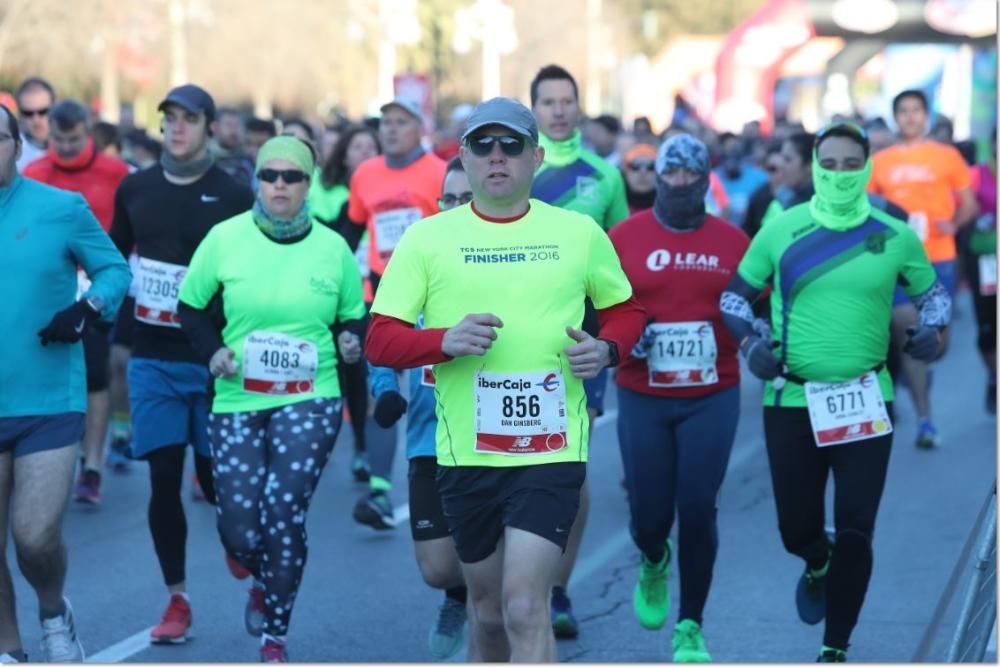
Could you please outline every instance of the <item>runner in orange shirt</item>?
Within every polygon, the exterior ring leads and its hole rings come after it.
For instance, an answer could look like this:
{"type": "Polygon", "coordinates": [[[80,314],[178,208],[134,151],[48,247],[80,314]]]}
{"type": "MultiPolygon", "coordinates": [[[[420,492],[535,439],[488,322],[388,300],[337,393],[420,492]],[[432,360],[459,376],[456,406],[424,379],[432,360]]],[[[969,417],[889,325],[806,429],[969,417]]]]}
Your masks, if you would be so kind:
{"type": "MultiPolygon", "coordinates": [[[[926,96],[920,90],[904,90],[893,99],[893,111],[900,135],[898,143],[874,155],[872,176],[868,187],[869,191],[879,193],[909,212],[909,224],[921,240],[940,281],[953,298],[956,288],[956,249],[954,236],[958,228],[970,223],[977,215],[978,207],[971,188],[970,171],[960,153],[952,146],[936,142],[926,137],[928,106],[926,96]]],[[[937,444],[937,434],[930,417],[929,384],[929,364],[902,354],[902,365],[919,418],[917,447],[932,448],[937,444]]],[[[900,349],[905,342],[907,329],[917,325],[917,310],[898,287],[894,299],[893,336],[900,349]]]]}
{"type": "MultiPolygon", "coordinates": [[[[345,225],[344,236],[352,250],[356,249],[363,232],[367,227],[369,277],[374,297],[390,257],[405,230],[416,221],[439,212],[438,201],[447,163],[421,146],[424,122],[419,105],[411,100],[398,98],[382,107],[379,138],[385,154],[361,162],[351,177],[349,186],[348,217],[353,224],[345,225]]],[[[353,513],[354,520],[378,530],[392,529],[395,525],[392,503],[388,495],[391,488],[390,475],[396,447],[396,426],[385,429],[369,422],[367,446],[371,469],[368,493],[357,501],[353,513]]]]}
{"type": "Polygon", "coordinates": [[[360,164],[351,178],[348,211],[348,217],[358,226],[357,235],[367,226],[369,241],[368,257],[372,289],[376,290],[390,256],[406,228],[415,221],[438,212],[438,199],[447,164],[434,154],[426,151],[421,144],[424,122],[420,108],[415,102],[405,99],[397,99],[381,107],[382,115],[379,130],[379,137],[384,149],[384,155],[374,157],[360,164]]]}

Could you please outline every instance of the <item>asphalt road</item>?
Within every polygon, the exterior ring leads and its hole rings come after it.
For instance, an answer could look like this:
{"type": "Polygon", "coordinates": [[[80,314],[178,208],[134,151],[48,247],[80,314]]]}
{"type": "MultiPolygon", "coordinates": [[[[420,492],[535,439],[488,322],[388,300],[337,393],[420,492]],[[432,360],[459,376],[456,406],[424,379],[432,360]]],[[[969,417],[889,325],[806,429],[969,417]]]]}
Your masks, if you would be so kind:
{"type": "MultiPolygon", "coordinates": [[[[996,474],[996,421],[982,409],[985,374],[975,349],[971,308],[964,294],[948,355],[935,369],[932,395],[942,446],[927,452],[914,448],[916,418],[906,393],[897,402],[896,439],[875,536],[875,564],[867,601],[848,656],[855,662],[904,662],[912,660],[996,474]]],[[[244,584],[228,575],[214,527],[214,509],[185,495],[189,524],[188,585],[194,611],[196,638],[181,646],[148,646],[148,629],[158,621],[167,600],[146,524],[148,482],[143,464],[135,464],[130,475],[105,475],[104,503],[97,511],[71,505],[64,530],[70,558],[67,589],[89,659],[104,662],[256,662],[258,643],[243,632],[244,584]]],[[[351,509],[365,488],[350,481],[350,433],[345,429],[317,492],[309,518],[310,556],[288,636],[292,661],[429,662],[426,637],[442,595],[424,586],[415,564],[407,519],[405,464],[401,448],[396,462],[394,500],[400,525],[395,531],[378,533],[352,522],[351,509]]],[[[762,436],[759,382],[744,376],[739,433],[719,501],[720,547],[714,582],[705,613],[705,633],[710,651],[717,662],[813,662],[822,639],[822,626],[805,626],[798,620],[792,600],[801,562],[785,553],[779,539],[762,436]]],[[[615,428],[614,390],[610,390],[608,415],[600,420],[594,434],[589,468],[593,505],[581,555],[570,589],[582,630],[579,639],[558,644],[562,661],[669,662],[671,621],[661,632],[645,632],[634,619],[630,604],[639,559],[626,531],[628,519],[615,428]]],[[[40,636],[35,597],[18,573],[11,552],[21,629],[28,654],[37,659],[40,636]]],[[[962,568],[957,594],[938,625],[931,628],[930,661],[942,661],[955,625],[970,566],[962,568]]],[[[670,586],[675,601],[679,588],[675,567],[670,586]]]]}

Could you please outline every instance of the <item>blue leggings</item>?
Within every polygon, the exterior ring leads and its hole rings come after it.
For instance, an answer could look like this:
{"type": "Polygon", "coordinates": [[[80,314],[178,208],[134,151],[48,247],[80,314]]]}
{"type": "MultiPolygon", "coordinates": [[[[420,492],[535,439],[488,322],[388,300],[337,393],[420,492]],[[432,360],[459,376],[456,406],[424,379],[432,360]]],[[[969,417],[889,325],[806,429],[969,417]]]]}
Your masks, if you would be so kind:
{"type": "Polygon", "coordinates": [[[656,562],[661,559],[677,513],[679,523],[678,558],[681,587],[679,619],[692,619],[700,624],[711,581],[718,543],[716,521],[718,493],[725,475],[738,421],[740,397],[738,387],[728,388],[706,397],[690,399],[663,398],[639,393],[618,386],[619,398],[618,432],[631,516],[630,528],[634,542],[648,559],[656,562]]]}

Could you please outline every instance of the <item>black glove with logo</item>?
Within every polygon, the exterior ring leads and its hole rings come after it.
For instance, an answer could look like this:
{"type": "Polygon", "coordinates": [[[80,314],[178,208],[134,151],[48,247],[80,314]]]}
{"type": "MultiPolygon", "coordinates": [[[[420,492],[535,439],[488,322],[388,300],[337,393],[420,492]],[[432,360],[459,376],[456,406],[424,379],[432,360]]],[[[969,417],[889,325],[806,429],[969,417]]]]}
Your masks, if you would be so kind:
{"type": "Polygon", "coordinates": [[[86,328],[99,317],[99,313],[94,311],[85,301],[82,300],[55,314],[47,326],[38,332],[42,345],[45,346],[50,343],[75,343],[80,341],[86,328]]]}
{"type": "Polygon", "coordinates": [[[746,359],[749,369],[756,377],[765,380],[772,380],[781,374],[782,368],[780,361],[775,356],[772,350],[780,344],[776,341],[772,342],[766,341],[759,337],[751,335],[746,338],[740,346],[741,351],[746,359]]]}
{"type": "Polygon", "coordinates": [[[938,328],[927,326],[909,327],[906,332],[908,337],[903,347],[903,351],[919,361],[930,362],[936,358],[940,345],[940,334],[938,328]]]}
{"type": "Polygon", "coordinates": [[[376,423],[383,428],[388,428],[395,424],[407,410],[408,402],[399,392],[389,390],[381,394],[377,400],[374,407],[373,416],[376,423]]]}

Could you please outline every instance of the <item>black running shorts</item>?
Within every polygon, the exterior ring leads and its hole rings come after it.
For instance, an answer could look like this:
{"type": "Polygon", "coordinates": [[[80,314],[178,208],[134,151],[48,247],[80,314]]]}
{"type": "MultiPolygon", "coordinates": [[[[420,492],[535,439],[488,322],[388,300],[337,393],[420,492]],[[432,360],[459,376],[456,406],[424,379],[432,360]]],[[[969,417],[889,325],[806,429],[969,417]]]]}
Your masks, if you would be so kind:
{"type": "Polygon", "coordinates": [[[415,542],[444,538],[449,536],[448,526],[443,512],[441,499],[437,489],[436,477],[438,468],[435,456],[420,456],[410,459],[408,476],[409,486],[409,501],[411,534],[415,542]]]}
{"type": "Polygon", "coordinates": [[[437,481],[445,516],[460,559],[464,563],[477,563],[493,554],[506,527],[516,528],[539,535],[565,550],[570,530],[579,508],[580,490],[586,476],[586,463],[567,462],[511,467],[438,467],[437,481]]]}

